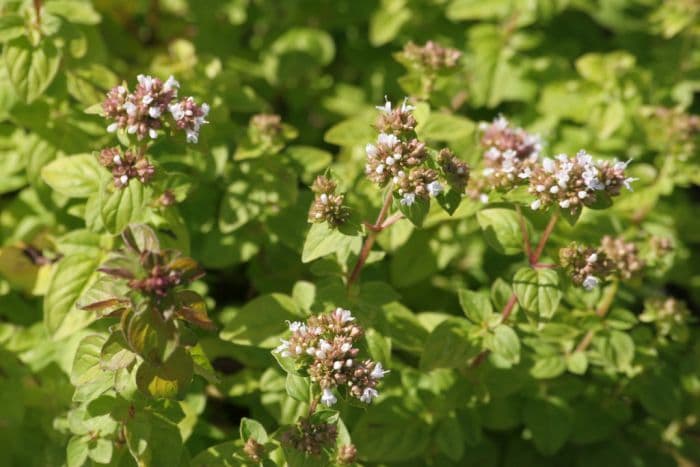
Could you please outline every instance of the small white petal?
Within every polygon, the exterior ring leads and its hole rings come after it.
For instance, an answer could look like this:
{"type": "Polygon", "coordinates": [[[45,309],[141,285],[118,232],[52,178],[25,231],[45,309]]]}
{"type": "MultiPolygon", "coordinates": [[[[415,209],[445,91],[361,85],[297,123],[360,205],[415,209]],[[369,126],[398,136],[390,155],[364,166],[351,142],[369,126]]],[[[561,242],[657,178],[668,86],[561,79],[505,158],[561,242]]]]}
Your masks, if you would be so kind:
{"type": "Polygon", "coordinates": [[[116,132],[118,129],[118,123],[115,122],[115,123],[110,124],[107,128],[107,132],[112,133],[116,132]]]}
{"type": "Polygon", "coordinates": [[[330,389],[326,388],[325,388],[322,395],[321,400],[322,403],[327,406],[331,406],[335,404],[337,401],[337,399],[330,389]]]}

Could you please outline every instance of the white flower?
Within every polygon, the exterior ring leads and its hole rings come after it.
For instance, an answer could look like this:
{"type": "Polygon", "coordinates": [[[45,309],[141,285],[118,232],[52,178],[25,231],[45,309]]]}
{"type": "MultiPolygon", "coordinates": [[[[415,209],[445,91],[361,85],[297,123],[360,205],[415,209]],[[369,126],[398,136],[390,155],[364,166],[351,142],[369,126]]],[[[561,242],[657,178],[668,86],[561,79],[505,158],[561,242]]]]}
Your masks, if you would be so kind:
{"type": "Polygon", "coordinates": [[[537,193],[538,192],[542,192],[547,188],[544,185],[540,184],[536,186],[537,193]]]}
{"type": "Polygon", "coordinates": [[[322,395],[321,400],[322,403],[327,406],[331,406],[335,404],[337,401],[337,399],[329,388],[325,388],[322,395]]]}
{"type": "Polygon", "coordinates": [[[291,332],[304,331],[305,331],[306,327],[304,323],[297,321],[293,321],[295,322],[288,322],[288,325],[291,332]]]}
{"type": "Polygon", "coordinates": [[[582,190],[578,192],[577,195],[579,199],[585,199],[588,195],[588,193],[586,191],[582,190]]]}
{"type": "Polygon", "coordinates": [[[400,201],[400,204],[406,206],[410,206],[415,203],[415,199],[416,197],[414,193],[405,193],[400,201]]]}
{"type": "Polygon", "coordinates": [[[148,105],[153,102],[154,99],[152,95],[148,94],[144,96],[143,95],[142,102],[144,105],[148,105]]]}
{"type": "Polygon", "coordinates": [[[342,369],[343,365],[343,362],[341,361],[335,361],[333,364],[333,368],[334,370],[338,370],[342,369]]]}
{"type": "Polygon", "coordinates": [[[353,360],[351,359],[347,359],[345,363],[346,367],[352,367],[353,365],[353,360]]]}
{"type": "Polygon", "coordinates": [[[599,279],[595,276],[589,275],[584,280],[582,284],[585,290],[591,290],[596,287],[599,283],[599,279]]]}
{"type": "Polygon", "coordinates": [[[392,148],[399,143],[399,142],[398,138],[394,135],[392,134],[380,133],[377,140],[378,143],[386,146],[392,148]]]}
{"type": "Polygon", "coordinates": [[[327,204],[328,202],[328,196],[326,193],[322,193],[319,197],[320,201],[324,204],[327,204]]]}
{"type": "Polygon", "coordinates": [[[198,132],[194,130],[187,130],[186,133],[186,139],[188,143],[192,143],[196,144],[198,141],[198,132]]]}
{"type": "Polygon", "coordinates": [[[518,173],[518,177],[522,179],[529,179],[532,173],[531,169],[528,167],[526,167],[519,175],[518,173]]]}
{"type": "Polygon", "coordinates": [[[360,398],[361,401],[368,404],[371,403],[374,398],[378,397],[378,393],[375,389],[371,388],[365,388],[360,398]]]}
{"type": "Polygon", "coordinates": [[[389,156],[385,159],[385,163],[390,166],[394,164],[395,162],[395,160],[390,156],[389,156]]]}
{"type": "Polygon", "coordinates": [[[162,112],[161,113],[161,108],[157,106],[154,106],[149,108],[149,116],[152,118],[156,119],[160,117],[162,112]]]}
{"type": "Polygon", "coordinates": [[[376,156],[378,152],[377,148],[375,145],[371,144],[367,144],[365,148],[365,153],[366,151],[367,156],[372,157],[376,156]]]}
{"type": "Polygon", "coordinates": [[[485,157],[492,160],[496,160],[500,158],[501,154],[501,153],[498,149],[494,147],[490,147],[485,153],[485,157]]]}
{"type": "Polygon", "coordinates": [[[567,199],[563,200],[562,199],[559,203],[559,206],[562,208],[568,208],[570,205],[570,201],[567,199]]]}
{"type": "Polygon", "coordinates": [[[430,195],[435,197],[436,196],[440,195],[442,193],[443,189],[442,185],[437,181],[433,181],[427,185],[427,188],[430,195]]]}
{"type": "Polygon", "coordinates": [[[319,342],[319,345],[320,351],[325,352],[329,351],[332,349],[332,345],[327,341],[323,339],[322,338],[319,342]]]}
{"type": "Polygon", "coordinates": [[[120,177],[121,184],[125,185],[127,184],[129,179],[127,175],[125,174],[120,177]]]}
{"type": "Polygon", "coordinates": [[[135,116],[137,111],[137,109],[136,105],[132,102],[129,101],[124,104],[124,108],[128,116],[135,116]]]}
{"type": "Polygon", "coordinates": [[[375,169],[375,172],[378,174],[382,174],[384,171],[384,166],[383,164],[379,164],[375,169]]]}
{"type": "Polygon", "coordinates": [[[151,76],[139,74],[137,77],[138,82],[147,90],[145,91],[150,91],[152,87],[154,82],[154,78],[151,76]]]}
{"type": "Polygon", "coordinates": [[[538,200],[533,201],[530,206],[532,210],[538,210],[541,206],[541,202],[538,198],[538,200]]]}
{"type": "Polygon", "coordinates": [[[117,123],[116,122],[111,124],[107,127],[107,132],[112,133],[116,132],[118,129],[119,128],[117,123]]]}
{"type": "Polygon", "coordinates": [[[594,263],[597,261],[598,257],[599,256],[595,253],[593,253],[587,257],[586,261],[589,263],[594,263]]]}
{"type": "Polygon", "coordinates": [[[179,82],[171,75],[166,81],[163,86],[163,88],[166,92],[173,91],[175,92],[175,95],[177,95],[177,92],[180,86],[179,82]]]}
{"type": "Polygon", "coordinates": [[[498,129],[502,130],[507,128],[509,124],[508,120],[504,117],[504,116],[500,115],[495,119],[494,118],[493,126],[498,129]]]}
{"type": "Polygon", "coordinates": [[[630,184],[633,182],[638,180],[638,178],[635,178],[629,177],[623,180],[623,184],[629,191],[633,191],[633,190],[630,184]]]}
{"type": "Polygon", "coordinates": [[[158,135],[157,130],[150,128],[149,131],[149,135],[151,139],[156,139],[158,135]]]}
{"type": "Polygon", "coordinates": [[[180,103],[177,103],[173,104],[169,104],[168,109],[172,115],[175,120],[180,120],[184,118],[185,117],[185,113],[180,103]]]}
{"type": "Polygon", "coordinates": [[[136,125],[131,125],[127,128],[127,132],[130,134],[133,134],[137,132],[138,126],[136,125]]]}
{"type": "Polygon", "coordinates": [[[391,101],[389,101],[387,96],[385,96],[385,104],[382,106],[375,106],[376,109],[382,111],[386,113],[390,113],[392,110],[392,105],[391,101]]]}
{"type": "Polygon", "coordinates": [[[346,342],[341,345],[341,348],[340,348],[343,353],[347,353],[352,347],[352,345],[351,344],[346,342]]]}
{"type": "Polygon", "coordinates": [[[551,187],[549,191],[551,192],[549,193],[555,194],[559,192],[559,187],[555,185],[551,187]]]}
{"type": "Polygon", "coordinates": [[[407,104],[408,97],[405,97],[401,107],[401,111],[404,112],[410,112],[414,110],[415,108],[414,106],[407,104]]]}
{"type": "Polygon", "coordinates": [[[316,352],[316,349],[313,347],[309,347],[306,349],[306,353],[311,356],[315,356],[316,352]]]}
{"type": "Polygon", "coordinates": [[[339,307],[334,312],[335,316],[343,323],[349,322],[354,320],[354,318],[349,310],[344,309],[339,307]]]}
{"type": "Polygon", "coordinates": [[[554,162],[552,159],[548,158],[544,158],[542,162],[542,166],[545,171],[551,174],[554,170],[554,162]]]}
{"type": "Polygon", "coordinates": [[[121,157],[118,154],[113,157],[113,162],[117,165],[121,165],[122,163],[121,157]]]}
{"type": "Polygon", "coordinates": [[[489,201],[489,197],[487,194],[483,193],[479,195],[479,199],[483,204],[487,204],[489,201]]]}
{"type": "Polygon", "coordinates": [[[388,373],[388,371],[383,370],[382,364],[378,362],[377,362],[374,368],[370,374],[370,377],[374,379],[379,379],[383,378],[386,373],[388,373]]]}
{"type": "Polygon", "coordinates": [[[289,341],[282,339],[280,339],[281,342],[279,346],[275,348],[274,352],[278,353],[285,357],[287,357],[290,355],[288,351],[289,347],[289,341]]]}

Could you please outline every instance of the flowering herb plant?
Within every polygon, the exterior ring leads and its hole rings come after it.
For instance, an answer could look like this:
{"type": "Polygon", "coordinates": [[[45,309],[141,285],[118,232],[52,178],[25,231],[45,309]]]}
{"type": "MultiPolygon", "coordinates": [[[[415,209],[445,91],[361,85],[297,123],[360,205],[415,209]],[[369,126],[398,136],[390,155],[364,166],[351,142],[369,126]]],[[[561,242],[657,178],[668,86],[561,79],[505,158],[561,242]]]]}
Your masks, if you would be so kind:
{"type": "Polygon", "coordinates": [[[0,0],[0,451],[7,466],[423,466],[688,466],[700,464],[700,247],[698,205],[700,124],[698,31],[699,3],[687,0],[543,1],[459,0],[328,0],[289,2],[266,0],[0,0]]]}

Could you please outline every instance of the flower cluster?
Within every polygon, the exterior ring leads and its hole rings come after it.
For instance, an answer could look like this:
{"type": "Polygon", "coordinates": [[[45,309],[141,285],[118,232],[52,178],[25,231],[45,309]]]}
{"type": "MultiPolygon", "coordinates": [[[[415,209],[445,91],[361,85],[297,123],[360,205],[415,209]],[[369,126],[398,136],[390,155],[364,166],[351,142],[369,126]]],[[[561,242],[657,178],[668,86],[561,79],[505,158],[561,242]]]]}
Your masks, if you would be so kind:
{"type": "Polygon", "coordinates": [[[176,102],[179,84],[171,75],[165,82],[151,76],[137,75],[138,84],[132,94],[124,84],[110,90],[102,106],[105,116],[114,121],[106,128],[110,132],[115,132],[120,129],[126,130],[130,134],[135,134],[140,141],[147,136],[155,140],[164,123],[163,119],[169,111],[172,117],[174,126],[186,132],[188,142],[197,142],[200,128],[203,124],[207,123],[205,119],[209,111],[208,104],[197,105],[191,96],[176,102]]]}
{"type": "Polygon", "coordinates": [[[262,459],[265,454],[265,446],[257,441],[251,436],[244,445],[243,450],[246,456],[252,461],[256,463],[262,462],[262,459]]]}
{"type": "Polygon", "coordinates": [[[405,102],[399,107],[394,108],[388,99],[384,106],[377,107],[381,112],[375,127],[380,131],[376,143],[366,145],[365,149],[367,157],[365,172],[369,180],[381,187],[391,184],[400,198],[400,204],[409,206],[418,200],[425,200],[440,195],[444,190],[444,180],[461,193],[464,189],[469,173],[467,165],[458,159],[450,152],[441,152],[442,156],[438,160],[442,173],[428,166],[429,154],[425,144],[417,139],[415,135],[416,121],[412,114],[414,108],[405,102]]]}
{"type": "Polygon", "coordinates": [[[143,154],[135,152],[131,150],[127,150],[122,154],[118,147],[103,149],[98,156],[99,162],[105,167],[111,171],[116,188],[122,188],[128,185],[130,179],[137,179],[142,183],[146,183],[151,180],[155,172],[155,168],[143,154]]]}
{"type": "Polygon", "coordinates": [[[625,279],[629,279],[644,268],[645,262],[640,258],[636,245],[618,237],[604,236],[599,247],[584,246],[574,243],[560,250],[559,255],[561,264],[568,272],[573,283],[578,286],[583,286],[586,290],[590,290],[598,286],[602,279],[612,275],[625,279]]]}
{"type": "Polygon", "coordinates": [[[334,405],[338,400],[332,389],[337,389],[365,403],[371,403],[379,394],[375,388],[380,380],[386,373],[379,362],[358,359],[359,349],[354,346],[363,334],[362,328],[356,324],[350,311],[338,308],[333,312],[316,316],[311,316],[306,323],[293,322],[288,325],[292,333],[288,340],[284,340],[275,350],[280,356],[294,359],[297,365],[307,371],[312,380],[322,388],[321,402],[328,406],[334,405]]]}
{"type": "Polygon", "coordinates": [[[357,455],[357,451],[356,447],[352,444],[346,444],[339,447],[336,458],[338,464],[343,465],[347,465],[352,464],[355,462],[357,455]]]}
{"type": "Polygon", "coordinates": [[[337,428],[335,424],[322,422],[315,422],[309,417],[302,417],[296,424],[282,434],[281,439],[282,443],[308,455],[319,456],[324,450],[332,448],[335,444],[337,436],[337,428]]]}
{"type": "Polygon", "coordinates": [[[665,297],[663,298],[652,298],[647,300],[644,305],[644,310],[639,316],[640,321],[647,323],[654,323],[657,330],[658,334],[665,337],[670,336],[673,340],[682,341],[687,339],[688,330],[686,324],[691,317],[691,313],[685,302],[676,299],[672,297],[665,297]]]}
{"type": "MultiPolygon", "coordinates": [[[[168,295],[171,290],[178,286],[187,284],[202,276],[203,272],[193,260],[182,256],[177,252],[170,250],[144,250],[139,253],[138,270],[114,266],[108,261],[99,270],[104,273],[127,280],[129,288],[155,298],[162,298],[168,295]]],[[[117,259],[117,266],[121,261],[117,259]]]]}
{"type": "Polygon", "coordinates": [[[311,188],[316,195],[308,213],[308,222],[315,223],[327,222],[330,227],[334,228],[344,224],[348,219],[350,215],[350,211],[348,207],[344,205],[344,195],[336,193],[337,184],[329,178],[324,176],[318,176],[315,180],[311,188]]]}
{"type": "Polygon", "coordinates": [[[431,71],[438,71],[451,69],[456,67],[462,55],[461,51],[448,47],[444,47],[433,41],[429,40],[422,47],[412,42],[408,42],[404,47],[402,54],[405,60],[417,67],[431,71]]]}
{"type": "Polygon", "coordinates": [[[677,155],[682,159],[686,158],[690,155],[694,154],[700,142],[698,138],[700,135],[700,116],[688,114],[677,108],[658,107],[651,110],[651,115],[657,122],[661,124],[661,128],[657,127],[653,128],[653,138],[659,140],[659,131],[664,136],[661,140],[670,153],[677,155]]]}
{"type": "Polygon", "coordinates": [[[495,190],[508,190],[520,185],[527,184],[534,168],[539,161],[542,144],[539,136],[527,132],[519,127],[514,127],[504,116],[499,116],[490,123],[482,122],[480,128],[482,135],[480,142],[484,149],[483,162],[484,167],[479,178],[474,179],[469,191],[470,195],[474,198],[479,198],[484,202],[488,201],[488,192],[495,190]]]}
{"type": "Polygon", "coordinates": [[[274,140],[282,134],[283,130],[282,120],[280,116],[276,114],[266,114],[257,114],[252,116],[250,120],[250,127],[255,130],[257,136],[263,140],[274,140]]]}
{"type": "Polygon", "coordinates": [[[564,154],[558,155],[554,159],[546,158],[539,164],[534,167],[530,176],[529,192],[537,198],[530,206],[535,210],[556,205],[574,214],[578,213],[583,206],[593,206],[602,198],[607,198],[619,195],[622,187],[631,190],[630,183],[636,179],[626,177],[625,170],[628,162],[608,161],[594,161],[592,157],[584,151],[579,151],[575,157],[570,157],[564,154]]]}
{"type": "Polygon", "coordinates": [[[449,149],[445,148],[438,153],[437,160],[444,174],[446,181],[452,188],[461,193],[464,192],[469,180],[470,173],[469,166],[464,162],[456,157],[449,149]]]}

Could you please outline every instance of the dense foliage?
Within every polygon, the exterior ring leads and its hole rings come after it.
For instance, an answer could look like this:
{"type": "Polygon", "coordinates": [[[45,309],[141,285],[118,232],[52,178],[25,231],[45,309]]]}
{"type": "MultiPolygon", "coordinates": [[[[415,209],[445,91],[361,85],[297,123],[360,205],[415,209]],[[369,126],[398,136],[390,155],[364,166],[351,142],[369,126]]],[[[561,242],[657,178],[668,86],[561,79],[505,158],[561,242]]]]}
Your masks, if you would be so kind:
{"type": "Polygon", "coordinates": [[[683,0],[0,0],[0,464],[12,466],[458,465],[463,466],[688,466],[700,463],[700,218],[700,116],[700,2],[683,0]]]}

